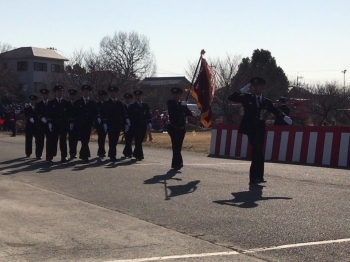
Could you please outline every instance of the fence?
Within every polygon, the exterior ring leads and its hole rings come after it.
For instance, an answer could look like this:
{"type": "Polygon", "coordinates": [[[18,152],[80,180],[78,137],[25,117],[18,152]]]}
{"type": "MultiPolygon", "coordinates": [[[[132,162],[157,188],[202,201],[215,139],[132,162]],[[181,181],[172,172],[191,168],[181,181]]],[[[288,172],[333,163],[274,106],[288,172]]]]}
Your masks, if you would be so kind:
{"type": "MultiPolygon", "coordinates": [[[[272,161],[318,165],[346,167],[350,167],[350,156],[349,152],[350,132],[350,127],[334,127],[294,126],[267,126],[266,133],[264,150],[265,154],[265,160],[272,161]]],[[[224,125],[220,124],[213,127],[211,136],[210,155],[215,156],[219,156],[235,158],[243,158],[250,159],[251,155],[251,148],[246,135],[238,134],[238,126],[232,125],[224,125]]]]}

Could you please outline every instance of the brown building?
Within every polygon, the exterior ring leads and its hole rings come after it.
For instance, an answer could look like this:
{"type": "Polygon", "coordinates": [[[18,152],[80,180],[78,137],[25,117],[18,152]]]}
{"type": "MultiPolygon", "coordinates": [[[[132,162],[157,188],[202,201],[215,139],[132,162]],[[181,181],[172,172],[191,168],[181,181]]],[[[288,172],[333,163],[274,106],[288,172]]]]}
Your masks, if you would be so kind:
{"type": "MultiPolygon", "coordinates": [[[[140,88],[144,93],[144,99],[150,106],[151,110],[157,110],[161,111],[166,110],[166,104],[167,100],[171,99],[172,97],[170,90],[174,87],[179,87],[183,89],[183,91],[190,88],[191,83],[186,77],[182,76],[183,77],[151,77],[143,79],[139,84],[140,88]]],[[[191,103],[195,104],[196,102],[190,95],[187,103],[191,103]]],[[[186,101],[187,94],[185,91],[181,98],[186,101]]]]}

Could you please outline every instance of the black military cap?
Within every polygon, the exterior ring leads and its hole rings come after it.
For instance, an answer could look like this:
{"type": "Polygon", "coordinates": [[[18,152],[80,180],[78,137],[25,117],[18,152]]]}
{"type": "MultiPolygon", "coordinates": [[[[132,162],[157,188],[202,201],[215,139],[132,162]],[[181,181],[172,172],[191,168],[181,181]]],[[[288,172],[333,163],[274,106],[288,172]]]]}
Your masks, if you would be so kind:
{"type": "Polygon", "coordinates": [[[92,89],[93,88],[89,85],[85,84],[86,85],[82,85],[81,90],[84,91],[82,90],[87,90],[91,91],[92,89]]]}
{"type": "Polygon", "coordinates": [[[63,91],[64,90],[63,86],[60,85],[56,85],[53,89],[54,92],[59,90],[63,91]]]}
{"type": "Polygon", "coordinates": [[[103,90],[98,90],[98,95],[101,96],[105,96],[109,94],[105,91],[103,90]]]}
{"type": "Polygon", "coordinates": [[[266,82],[263,78],[257,77],[253,77],[250,81],[250,82],[253,86],[256,85],[265,85],[266,83],[266,82]]]}
{"type": "Polygon", "coordinates": [[[135,90],[133,93],[135,94],[133,95],[143,95],[143,91],[139,90],[135,90]]]}
{"type": "Polygon", "coordinates": [[[41,89],[39,92],[42,94],[48,94],[51,92],[49,90],[44,88],[45,89],[41,89]]]}
{"type": "Polygon", "coordinates": [[[282,96],[279,98],[280,103],[281,102],[282,103],[286,103],[286,98],[282,96]]]}
{"type": "Polygon", "coordinates": [[[30,100],[38,100],[38,97],[35,95],[31,95],[29,96],[30,100]]]}
{"type": "Polygon", "coordinates": [[[171,88],[171,93],[174,94],[182,94],[183,92],[184,91],[180,88],[174,87],[175,88],[171,88]]]}
{"type": "Polygon", "coordinates": [[[69,89],[68,92],[70,95],[76,95],[78,91],[74,89],[69,89]]]}
{"type": "Polygon", "coordinates": [[[115,86],[110,86],[109,88],[108,86],[108,91],[110,92],[114,91],[117,92],[120,90],[115,86]]]}
{"type": "Polygon", "coordinates": [[[133,98],[133,95],[128,93],[126,93],[125,95],[124,93],[124,98],[128,99],[129,98],[133,98]]]}

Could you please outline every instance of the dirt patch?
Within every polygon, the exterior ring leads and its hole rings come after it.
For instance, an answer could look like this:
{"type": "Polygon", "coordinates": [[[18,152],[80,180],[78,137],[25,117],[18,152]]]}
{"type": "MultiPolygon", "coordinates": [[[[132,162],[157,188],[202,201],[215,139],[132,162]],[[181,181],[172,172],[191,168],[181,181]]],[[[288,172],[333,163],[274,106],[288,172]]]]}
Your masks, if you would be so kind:
{"type": "MultiPolygon", "coordinates": [[[[190,131],[186,133],[183,145],[183,150],[208,154],[209,152],[210,143],[211,135],[211,131],[202,131],[200,132],[190,131]]],[[[153,137],[153,141],[152,142],[148,141],[143,143],[143,145],[158,148],[164,148],[171,149],[171,143],[170,136],[166,133],[152,133],[153,137]]]]}
{"type": "MultiPolygon", "coordinates": [[[[210,143],[211,137],[211,131],[188,131],[185,136],[183,146],[183,150],[201,153],[209,154],[210,143]]],[[[166,133],[152,133],[153,141],[147,141],[143,143],[143,146],[147,146],[156,148],[160,148],[171,149],[171,143],[170,136],[166,133]]],[[[97,141],[97,134],[93,134],[90,141],[97,141]]],[[[120,143],[124,143],[121,140],[120,143]]]]}

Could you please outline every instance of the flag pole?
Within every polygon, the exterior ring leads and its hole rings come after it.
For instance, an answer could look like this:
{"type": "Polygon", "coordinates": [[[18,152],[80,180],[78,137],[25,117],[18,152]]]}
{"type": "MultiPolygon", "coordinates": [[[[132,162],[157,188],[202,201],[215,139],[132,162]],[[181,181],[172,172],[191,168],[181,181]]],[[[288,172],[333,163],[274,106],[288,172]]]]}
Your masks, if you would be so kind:
{"type": "Polygon", "coordinates": [[[188,100],[189,95],[192,89],[195,77],[199,67],[202,57],[205,53],[205,51],[206,50],[202,49],[200,55],[199,61],[198,62],[194,73],[193,76],[191,83],[191,85],[185,101],[187,102],[188,100]]]}

